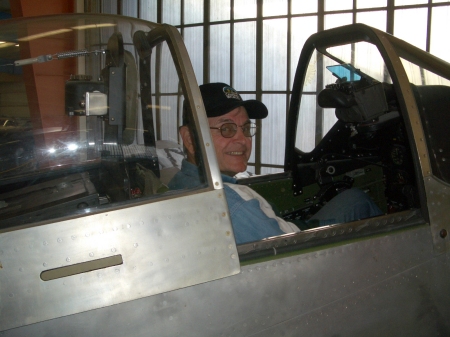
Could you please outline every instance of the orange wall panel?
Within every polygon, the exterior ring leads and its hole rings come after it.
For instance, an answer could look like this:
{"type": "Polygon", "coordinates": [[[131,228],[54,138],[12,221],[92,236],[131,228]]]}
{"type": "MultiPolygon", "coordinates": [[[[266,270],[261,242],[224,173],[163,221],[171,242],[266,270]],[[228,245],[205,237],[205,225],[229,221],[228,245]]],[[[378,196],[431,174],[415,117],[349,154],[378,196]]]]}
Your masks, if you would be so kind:
{"type": "MultiPolygon", "coordinates": [[[[31,118],[35,129],[35,141],[38,148],[44,150],[56,145],[69,142],[79,136],[77,132],[77,120],[65,114],[65,83],[71,75],[76,73],[76,59],[64,59],[23,67],[24,79],[31,118]]],[[[29,17],[56,14],[75,13],[75,1],[67,0],[11,0],[10,5],[13,18],[18,17],[29,17]]],[[[75,49],[74,43],[75,39],[71,31],[53,36],[20,42],[21,58],[28,58],[40,55],[54,54],[75,49]]],[[[61,27],[46,26],[28,27],[27,36],[55,30],[61,27]]]]}
{"type": "Polygon", "coordinates": [[[10,3],[11,13],[13,17],[27,17],[45,15],[53,14],[70,13],[75,13],[75,6],[74,1],[68,0],[11,0],[10,3]]]}

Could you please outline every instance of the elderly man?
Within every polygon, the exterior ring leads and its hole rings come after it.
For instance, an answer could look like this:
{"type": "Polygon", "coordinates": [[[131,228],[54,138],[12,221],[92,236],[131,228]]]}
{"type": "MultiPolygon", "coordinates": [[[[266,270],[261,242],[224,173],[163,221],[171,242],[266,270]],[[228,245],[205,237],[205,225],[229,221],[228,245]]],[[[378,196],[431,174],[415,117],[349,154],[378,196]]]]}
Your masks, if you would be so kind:
{"type": "MultiPolygon", "coordinates": [[[[224,83],[201,84],[200,88],[206,111],[219,166],[224,184],[224,190],[228,204],[235,237],[237,244],[254,241],[277,235],[299,231],[298,227],[276,216],[268,202],[249,187],[237,184],[233,176],[246,170],[252,147],[252,138],[256,132],[256,125],[252,123],[250,119],[262,119],[268,116],[268,110],[264,104],[256,100],[243,100],[235,89],[224,83]]],[[[335,197],[316,214],[311,218],[319,225],[350,221],[375,216],[382,213],[379,209],[366,194],[357,189],[351,189],[343,192],[335,197]]],[[[201,184],[202,178],[197,166],[194,137],[189,126],[189,120],[185,111],[183,125],[180,129],[180,134],[182,138],[186,153],[186,158],[182,164],[182,168],[169,183],[169,189],[191,188],[201,184]]]]}

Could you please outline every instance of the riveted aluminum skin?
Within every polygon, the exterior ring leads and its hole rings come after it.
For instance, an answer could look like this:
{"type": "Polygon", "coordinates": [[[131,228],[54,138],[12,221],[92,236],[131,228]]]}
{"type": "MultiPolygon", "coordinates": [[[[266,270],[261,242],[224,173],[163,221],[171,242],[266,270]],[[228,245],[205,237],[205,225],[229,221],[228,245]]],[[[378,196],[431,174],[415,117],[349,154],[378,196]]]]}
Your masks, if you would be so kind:
{"type": "Polygon", "coordinates": [[[448,185],[432,176],[425,179],[425,183],[427,194],[428,205],[430,220],[430,227],[436,252],[444,252],[449,250],[449,237],[448,233],[450,233],[450,213],[448,210],[448,200],[450,200],[450,189],[448,185]]]}
{"type": "Polygon", "coordinates": [[[0,261],[1,307],[0,324],[1,330],[120,303],[239,273],[239,261],[225,201],[222,190],[214,191],[133,207],[51,224],[0,234],[0,261]],[[121,254],[124,263],[90,272],[44,281],[39,276],[44,271],[121,254]],[[204,213],[203,207],[209,211],[204,213]]]}
{"type": "Polygon", "coordinates": [[[66,336],[90,335],[95,330],[97,336],[122,336],[129,333],[135,336],[293,336],[309,335],[320,336],[401,336],[445,336],[450,330],[448,319],[450,294],[441,291],[450,280],[447,254],[438,255],[434,253],[428,226],[424,225],[396,233],[315,250],[287,257],[279,257],[269,261],[253,263],[242,267],[240,274],[226,278],[162,294],[61,318],[56,321],[48,321],[4,332],[4,336],[58,336],[62,330],[66,336]],[[105,321],[109,322],[99,330],[98,324],[105,321]]]}

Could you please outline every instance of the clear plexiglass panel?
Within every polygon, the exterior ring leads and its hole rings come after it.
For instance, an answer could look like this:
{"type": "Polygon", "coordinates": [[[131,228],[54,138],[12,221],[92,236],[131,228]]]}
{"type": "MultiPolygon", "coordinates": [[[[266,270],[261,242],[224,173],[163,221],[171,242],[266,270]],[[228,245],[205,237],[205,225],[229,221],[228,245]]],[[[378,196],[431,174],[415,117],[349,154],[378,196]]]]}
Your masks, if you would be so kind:
{"type": "Polygon", "coordinates": [[[302,98],[299,115],[298,126],[297,128],[296,147],[304,152],[309,152],[313,150],[315,146],[316,114],[316,95],[312,94],[308,95],[304,94],[302,98]]]}
{"type": "Polygon", "coordinates": [[[330,68],[339,64],[336,59],[340,60],[345,64],[350,64],[361,72],[374,80],[379,82],[392,83],[387,71],[383,60],[376,47],[369,43],[363,42],[359,42],[351,45],[346,45],[333,47],[326,49],[335,59],[319,53],[314,53],[310,61],[305,79],[303,94],[301,100],[297,128],[296,147],[304,152],[311,152],[337,121],[335,109],[319,107],[318,103],[317,95],[328,85],[337,83],[337,77],[332,73],[330,68]]]}
{"type": "MultiPolygon", "coordinates": [[[[170,54],[169,47],[164,43],[161,47],[161,54],[165,57],[161,57],[160,65],[161,67],[161,71],[168,75],[159,83],[155,82],[156,75],[151,77],[152,79],[152,87],[154,91],[158,85],[159,87],[159,91],[165,94],[172,93],[177,93],[178,89],[178,85],[179,83],[175,66],[172,60],[169,56],[170,54]]],[[[153,60],[153,66],[157,67],[156,66],[156,56],[153,60]]]]}
{"type": "Polygon", "coordinates": [[[401,60],[407,74],[410,83],[417,85],[441,85],[450,86],[450,81],[445,78],[438,75],[432,72],[422,68],[417,65],[406,60],[401,58],[401,60]]]}
{"type": "Polygon", "coordinates": [[[203,49],[201,46],[203,39],[203,27],[199,27],[185,28],[184,31],[184,40],[187,49],[189,53],[196,77],[199,79],[203,78],[203,49]]]}
{"type": "MultiPolygon", "coordinates": [[[[327,51],[332,55],[343,61],[345,63],[350,63],[355,65],[355,67],[371,77],[381,82],[386,81],[391,82],[390,78],[386,79],[387,71],[383,60],[377,48],[372,44],[364,42],[359,42],[354,44],[328,48],[327,51]]],[[[332,83],[330,82],[337,80],[329,71],[325,71],[326,84],[332,83]]],[[[324,64],[327,66],[335,64],[336,62],[326,57],[324,64]]]]}
{"type": "Polygon", "coordinates": [[[157,20],[157,0],[139,0],[140,12],[140,18],[149,21],[156,22],[157,20]]]}
{"type": "MultiPolygon", "coordinates": [[[[292,85],[299,59],[302,48],[306,40],[313,34],[317,32],[317,16],[308,16],[306,17],[292,18],[291,21],[291,63],[290,68],[291,78],[291,85],[292,85]]],[[[304,90],[315,90],[315,82],[306,82],[311,83],[312,87],[308,86],[304,90]]]]}
{"type": "Polygon", "coordinates": [[[0,82],[2,97],[0,104],[0,230],[8,227],[63,217],[81,216],[141,202],[157,200],[163,195],[167,197],[177,192],[167,186],[180,167],[184,155],[178,132],[184,93],[179,85],[181,75],[177,71],[167,42],[159,40],[160,32],[153,38],[151,33],[154,28],[167,29],[150,22],[126,18],[97,15],[67,15],[50,18],[34,18],[2,23],[0,31],[0,82]]]}

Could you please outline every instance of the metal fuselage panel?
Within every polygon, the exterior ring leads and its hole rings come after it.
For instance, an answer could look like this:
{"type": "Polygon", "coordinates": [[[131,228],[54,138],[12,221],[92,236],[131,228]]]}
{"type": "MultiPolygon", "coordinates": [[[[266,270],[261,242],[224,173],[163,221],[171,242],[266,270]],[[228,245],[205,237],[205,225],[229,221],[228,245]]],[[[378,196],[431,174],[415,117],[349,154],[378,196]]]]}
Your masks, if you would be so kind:
{"type": "Polygon", "coordinates": [[[448,287],[450,279],[449,258],[448,254],[435,255],[429,227],[425,225],[390,234],[362,240],[243,266],[239,274],[218,280],[141,299],[6,331],[3,336],[59,336],[63,330],[65,336],[95,335],[100,336],[236,336],[331,336],[381,336],[426,336],[449,335],[450,325],[446,318],[450,313],[448,305],[450,293],[441,290],[448,287]]]}
{"type": "Polygon", "coordinates": [[[216,279],[238,273],[240,269],[238,256],[223,190],[211,191],[83,217],[75,219],[7,232],[0,234],[0,286],[0,331],[132,300],[216,279]],[[124,262],[105,266],[102,262],[113,256],[124,262]],[[72,270],[84,265],[84,271],[75,271],[73,275],[64,276],[65,272],[72,270]],[[41,273],[49,271],[53,273],[48,280],[41,273]]]}
{"type": "Polygon", "coordinates": [[[450,197],[450,189],[447,184],[437,179],[434,176],[425,178],[425,182],[430,219],[431,231],[436,252],[440,253],[449,251],[450,243],[450,236],[447,234],[450,233],[450,211],[449,213],[448,208],[450,197]]]}

